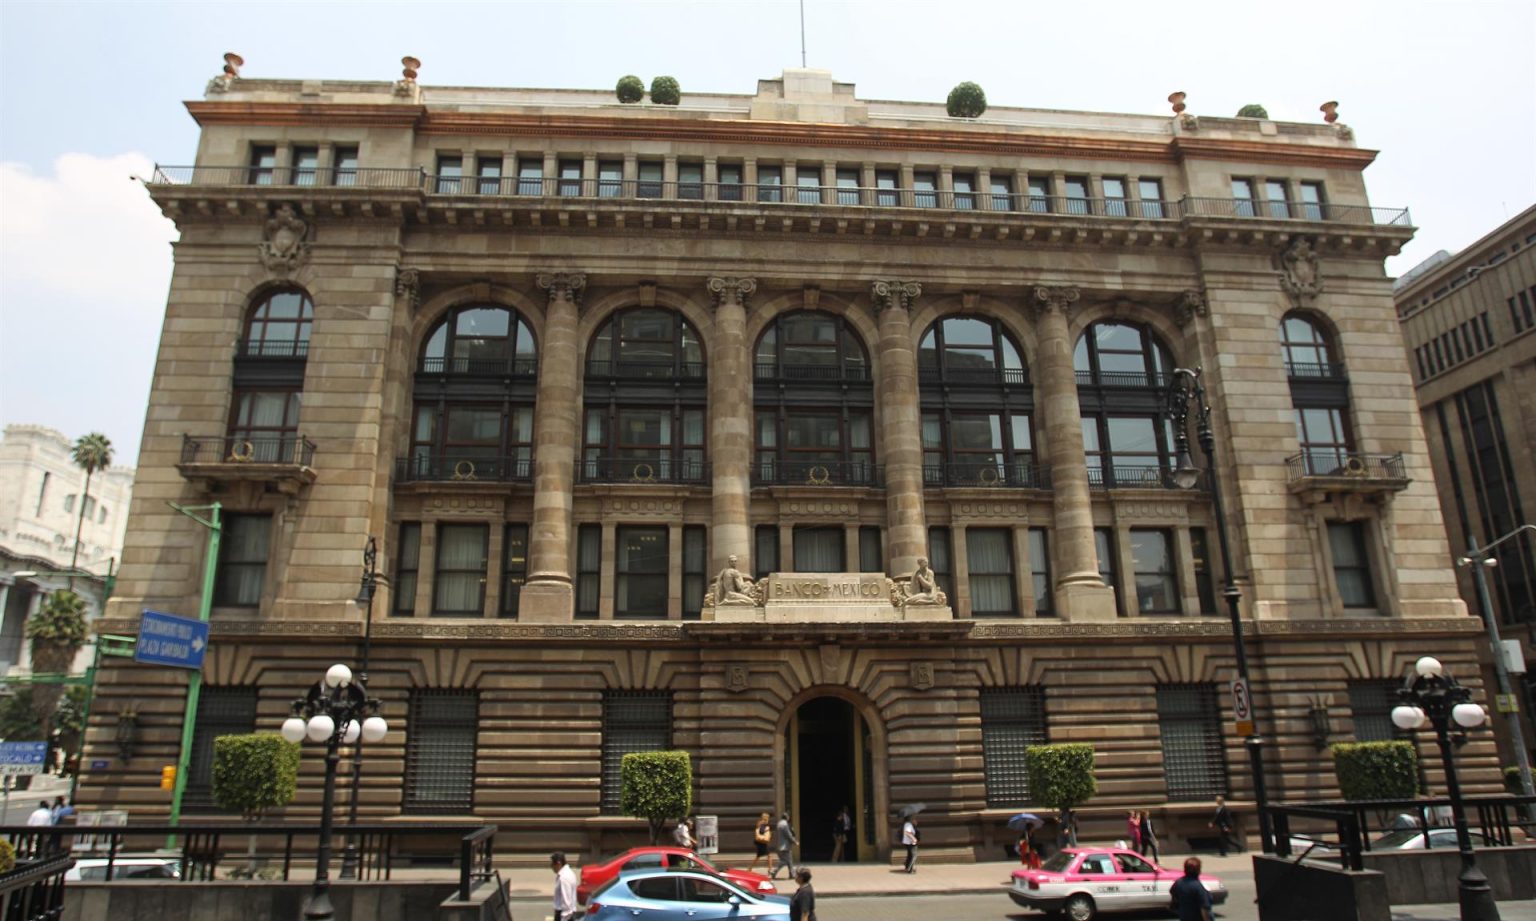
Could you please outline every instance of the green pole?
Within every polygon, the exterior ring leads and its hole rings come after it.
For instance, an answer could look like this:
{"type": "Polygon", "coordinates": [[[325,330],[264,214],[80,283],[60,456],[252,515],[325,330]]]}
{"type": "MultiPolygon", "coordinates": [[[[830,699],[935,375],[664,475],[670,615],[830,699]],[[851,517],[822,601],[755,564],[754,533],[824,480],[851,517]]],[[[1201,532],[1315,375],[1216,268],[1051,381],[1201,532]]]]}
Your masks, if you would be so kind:
{"type": "MultiPolygon", "coordinates": [[[[186,710],[184,714],[181,740],[172,797],[169,825],[178,825],[186,783],[202,679],[201,669],[190,674],[186,710]]],[[[189,509],[179,509],[209,529],[208,548],[204,569],[198,617],[205,623],[210,618],[221,537],[220,503],[216,502],[206,507],[210,514],[207,520],[192,514],[189,509]]],[[[167,839],[167,849],[174,849],[176,836],[173,832],[167,839]]]]}
{"type": "Polygon", "coordinates": [[[83,757],[95,693],[96,681],[101,658],[102,638],[98,636],[94,645],[92,663],[87,670],[85,682],[86,692],[82,710],[80,733],[75,752],[75,766],[71,779],[69,802],[73,806],[79,782],[79,778],[84,766],[83,757]]]}

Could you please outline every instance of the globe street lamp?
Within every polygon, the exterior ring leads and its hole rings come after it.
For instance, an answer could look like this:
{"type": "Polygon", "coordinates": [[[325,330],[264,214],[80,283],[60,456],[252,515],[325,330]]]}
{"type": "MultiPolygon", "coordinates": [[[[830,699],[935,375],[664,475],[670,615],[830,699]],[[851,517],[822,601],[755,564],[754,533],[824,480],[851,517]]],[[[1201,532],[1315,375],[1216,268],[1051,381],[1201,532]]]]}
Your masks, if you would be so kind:
{"type": "Polygon", "coordinates": [[[1402,703],[1391,711],[1391,719],[1399,729],[1410,731],[1420,728],[1427,720],[1432,724],[1440,749],[1462,866],[1459,881],[1460,918],[1464,921],[1498,921],[1499,915],[1494,897],[1485,875],[1477,866],[1466,821],[1461,792],[1453,760],[1451,734],[1453,726],[1468,729],[1481,725],[1486,717],[1482,708],[1471,702],[1471,690],[1457,683],[1436,657],[1424,656],[1415,663],[1415,673],[1397,693],[1402,703]]]}
{"type": "MultiPolygon", "coordinates": [[[[1200,481],[1203,472],[1194,465],[1189,448],[1188,422],[1193,407],[1198,444],[1211,467],[1215,467],[1215,441],[1211,421],[1211,409],[1201,379],[1201,369],[1174,369],[1167,396],[1169,413],[1174,433],[1176,453],[1175,466],[1172,476],[1175,485],[1182,489],[1193,489],[1200,481]]],[[[1220,553],[1224,566],[1222,593],[1228,605],[1238,675],[1246,688],[1252,689],[1240,616],[1241,593],[1234,578],[1234,559],[1230,551],[1228,529],[1222,506],[1218,479],[1213,468],[1208,481],[1220,553]]],[[[1272,850],[1272,840],[1261,738],[1257,731],[1257,718],[1250,713],[1253,729],[1243,740],[1249,754],[1258,817],[1261,848],[1266,854],[1272,850]]]]}
{"type": "MultiPolygon", "coordinates": [[[[366,686],[371,656],[371,632],[373,613],[373,601],[379,582],[390,583],[377,571],[377,544],[374,536],[369,536],[363,554],[363,566],[359,592],[354,602],[365,610],[365,619],[357,682],[366,686]]],[[[360,742],[353,745],[351,778],[348,809],[348,827],[357,825],[362,773],[362,746],[360,742]]],[[[349,831],[344,848],[340,879],[352,879],[357,877],[359,869],[359,854],[356,834],[349,831]]]]}
{"type": "Polygon", "coordinates": [[[376,715],[380,702],[368,696],[362,682],[355,681],[351,669],[342,664],[335,664],[328,669],[323,679],[312,686],[306,696],[293,703],[290,717],[282,724],[281,733],[288,742],[299,743],[305,739],[326,744],[326,762],[320,833],[314,886],[303,916],[310,921],[329,921],[335,917],[329,894],[329,867],[337,769],[340,744],[352,744],[360,738],[372,742],[381,741],[388,731],[387,721],[376,715]]]}

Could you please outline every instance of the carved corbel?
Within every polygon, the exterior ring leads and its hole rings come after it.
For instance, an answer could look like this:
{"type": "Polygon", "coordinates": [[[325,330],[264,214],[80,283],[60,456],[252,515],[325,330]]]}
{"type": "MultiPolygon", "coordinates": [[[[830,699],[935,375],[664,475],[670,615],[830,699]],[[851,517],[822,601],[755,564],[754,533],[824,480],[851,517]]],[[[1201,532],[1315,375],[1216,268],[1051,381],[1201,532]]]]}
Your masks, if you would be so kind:
{"type": "Polygon", "coordinates": [[[923,293],[920,284],[915,282],[893,281],[876,281],[871,283],[871,296],[877,313],[893,308],[910,310],[912,303],[923,293]]]}
{"type": "Polygon", "coordinates": [[[550,303],[562,300],[568,301],[579,307],[581,303],[581,298],[587,283],[587,276],[583,273],[556,272],[538,274],[536,281],[539,288],[547,291],[550,303]]]}
{"type": "Polygon", "coordinates": [[[803,309],[810,310],[814,310],[818,309],[821,290],[819,286],[811,285],[805,285],[803,288],[803,309]]]}
{"type": "Polygon", "coordinates": [[[397,268],[395,284],[395,292],[398,297],[405,298],[413,314],[420,306],[420,273],[416,268],[397,268]]]}
{"type": "Polygon", "coordinates": [[[750,297],[757,290],[757,282],[755,278],[743,277],[727,277],[713,276],[708,278],[707,288],[713,299],[714,306],[718,308],[728,303],[747,309],[750,297]]]}
{"type": "Polygon", "coordinates": [[[1175,318],[1180,328],[1187,327],[1196,316],[1202,317],[1207,314],[1207,299],[1203,291],[1191,289],[1183,293],[1176,307],[1175,318]]]}

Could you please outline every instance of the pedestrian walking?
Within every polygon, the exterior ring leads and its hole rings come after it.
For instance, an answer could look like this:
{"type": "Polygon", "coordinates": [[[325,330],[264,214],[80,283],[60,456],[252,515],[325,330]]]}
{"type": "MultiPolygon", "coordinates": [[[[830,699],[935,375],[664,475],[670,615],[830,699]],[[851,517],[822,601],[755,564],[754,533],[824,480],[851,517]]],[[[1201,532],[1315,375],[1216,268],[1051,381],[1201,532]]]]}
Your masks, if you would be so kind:
{"type": "Polygon", "coordinates": [[[53,824],[52,810],[48,802],[44,799],[39,805],[29,816],[26,824],[30,827],[49,826],[53,824]]]}
{"type": "Polygon", "coordinates": [[[901,843],[906,847],[905,872],[910,874],[915,872],[915,866],[920,838],[920,834],[916,822],[916,815],[906,818],[902,828],[902,838],[901,843]]]}
{"type": "Polygon", "coordinates": [[[673,834],[674,843],[677,847],[692,850],[694,846],[694,841],[686,818],[679,820],[674,829],[673,834]]]}
{"type": "Polygon", "coordinates": [[[1173,883],[1170,892],[1170,910],[1176,913],[1178,921],[1212,921],[1212,903],[1209,893],[1199,878],[1202,865],[1198,857],[1189,857],[1184,864],[1184,875],[1173,883]]]}
{"type": "Polygon", "coordinates": [[[1138,853],[1142,853],[1140,819],[1139,811],[1133,809],[1128,813],[1127,824],[1127,840],[1130,848],[1138,853]]]}
{"type": "Polygon", "coordinates": [[[74,824],[70,820],[75,814],[75,810],[72,805],[64,796],[60,795],[56,799],[51,810],[52,816],[52,824],[56,825],[65,824],[74,824]]]}
{"type": "Polygon", "coordinates": [[[790,901],[789,911],[790,921],[817,921],[815,910],[815,895],[811,882],[812,874],[809,869],[802,867],[795,875],[795,880],[799,884],[790,901]]]}
{"type": "Polygon", "coordinates": [[[1149,856],[1154,864],[1161,859],[1155,830],[1148,810],[1141,810],[1139,828],[1143,856],[1149,856]]]}
{"type": "Polygon", "coordinates": [[[1042,863],[1039,851],[1032,846],[1030,838],[1030,833],[1028,828],[1021,833],[1017,846],[1022,864],[1027,869],[1039,869],[1042,863]]]}
{"type": "Polygon", "coordinates": [[[555,883],[553,897],[553,921],[576,921],[581,915],[577,903],[577,881],[575,873],[566,860],[566,855],[562,852],[553,852],[550,858],[552,869],[555,875],[555,883]]]}
{"type": "Polygon", "coordinates": [[[833,831],[834,847],[831,859],[831,863],[840,863],[843,858],[846,844],[851,834],[852,822],[849,806],[844,805],[833,821],[833,831]]]}
{"type": "Polygon", "coordinates": [[[1218,848],[1221,856],[1226,856],[1229,846],[1241,852],[1242,848],[1233,836],[1233,830],[1234,824],[1232,814],[1225,804],[1223,796],[1218,795],[1215,800],[1216,808],[1208,827],[1218,830],[1218,848]]]}
{"type": "Polygon", "coordinates": [[[775,847],[779,861],[778,866],[773,867],[770,871],[770,878],[776,878],[778,870],[782,868],[792,878],[794,874],[793,855],[793,849],[798,843],[798,839],[790,824],[788,813],[781,813],[781,818],[776,828],[775,847]]]}
{"type": "Polygon", "coordinates": [[[1058,815],[1058,838],[1057,843],[1058,849],[1077,846],[1077,821],[1074,810],[1069,807],[1061,810],[1058,815]]]}
{"type": "Polygon", "coordinates": [[[770,853],[770,846],[772,842],[773,830],[770,813],[762,812],[755,826],[753,838],[755,847],[755,856],[748,871],[755,872],[759,861],[766,858],[769,872],[773,870],[773,859],[770,853]]]}

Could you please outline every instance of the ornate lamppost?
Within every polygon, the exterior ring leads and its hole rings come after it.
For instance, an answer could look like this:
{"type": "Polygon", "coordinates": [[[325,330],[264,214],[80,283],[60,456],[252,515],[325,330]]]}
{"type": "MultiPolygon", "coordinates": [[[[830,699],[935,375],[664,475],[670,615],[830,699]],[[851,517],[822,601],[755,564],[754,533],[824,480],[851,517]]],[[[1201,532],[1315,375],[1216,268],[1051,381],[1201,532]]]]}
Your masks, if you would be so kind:
{"type": "Polygon", "coordinates": [[[326,763],[320,832],[314,885],[303,915],[309,921],[329,921],[335,917],[329,894],[329,867],[336,781],[340,745],[354,743],[360,738],[373,742],[381,741],[389,729],[386,721],[376,714],[381,703],[367,696],[364,684],[354,680],[352,670],[343,664],[335,664],[328,669],[323,679],[312,686],[306,697],[294,701],[290,717],[282,724],[281,735],[295,744],[305,739],[326,744],[326,763]]]}
{"type": "MultiPolygon", "coordinates": [[[[1228,605],[1238,676],[1246,687],[1252,688],[1249,672],[1240,613],[1241,593],[1234,579],[1234,565],[1215,467],[1215,441],[1211,423],[1211,409],[1201,379],[1201,369],[1174,369],[1167,396],[1169,413],[1176,443],[1176,457],[1173,478],[1176,485],[1184,489],[1195,488],[1203,472],[1194,465],[1189,449],[1188,423],[1193,409],[1198,444],[1212,468],[1209,483],[1215,525],[1224,571],[1222,594],[1228,605]]],[[[1254,730],[1244,738],[1244,744],[1249,754],[1262,850],[1267,854],[1273,848],[1261,737],[1257,731],[1257,718],[1251,714],[1254,730]]]]}
{"type": "MultiPolygon", "coordinates": [[[[360,587],[355,602],[366,611],[360,661],[356,681],[365,686],[368,680],[371,649],[371,632],[374,596],[379,582],[389,583],[377,571],[377,545],[374,536],[369,536],[363,555],[363,569],[360,579],[360,587]]],[[[351,778],[348,809],[348,826],[353,828],[357,824],[362,772],[362,739],[353,743],[351,778]]],[[[359,870],[359,858],[356,834],[349,831],[343,853],[342,865],[339,876],[343,879],[355,879],[359,870]]]]}
{"type": "Polygon", "coordinates": [[[1397,693],[1402,703],[1391,711],[1392,722],[1402,730],[1411,731],[1421,727],[1427,719],[1432,725],[1440,749],[1462,866],[1458,881],[1461,921],[1498,921],[1499,915],[1494,897],[1485,875],[1477,866],[1466,821],[1463,801],[1453,759],[1451,734],[1453,726],[1468,729],[1481,725],[1486,717],[1481,707],[1471,702],[1471,691],[1457,682],[1435,657],[1426,656],[1417,660],[1414,673],[1397,693]]]}

